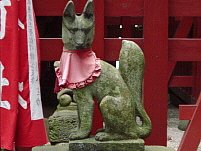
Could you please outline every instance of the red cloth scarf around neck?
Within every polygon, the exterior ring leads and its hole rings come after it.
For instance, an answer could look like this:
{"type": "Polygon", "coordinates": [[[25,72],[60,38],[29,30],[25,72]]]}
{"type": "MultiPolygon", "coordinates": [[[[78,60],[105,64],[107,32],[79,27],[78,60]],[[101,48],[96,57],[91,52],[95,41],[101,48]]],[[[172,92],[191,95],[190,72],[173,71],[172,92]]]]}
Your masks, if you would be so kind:
{"type": "Polygon", "coordinates": [[[90,49],[92,48],[86,48],[88,49],[76,50],[65,50],[64,48],[60,59],[60,65],[55,70],[57,79],[56,82],[55,91],[57,92],[62,89],[64,88],[75,89],[82,88],[88,85],[96,80],[96,78],[100,76],[101,72],[100,58],[96,58],[96,57],[95,53],[90,49]]]}

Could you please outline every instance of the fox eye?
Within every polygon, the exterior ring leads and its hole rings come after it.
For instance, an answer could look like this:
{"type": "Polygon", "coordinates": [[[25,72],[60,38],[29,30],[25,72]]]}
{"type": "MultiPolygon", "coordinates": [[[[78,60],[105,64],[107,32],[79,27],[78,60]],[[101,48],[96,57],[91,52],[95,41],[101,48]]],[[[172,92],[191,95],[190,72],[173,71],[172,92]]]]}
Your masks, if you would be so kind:
{"type": "Polygon", "coordinates": [[[81,32],[87,33],[92,29],[90,28],[84,28],[80,29],[76,28],[69,28],[68,30],[73,34],[78,31],[83,31],[81,32]]]}

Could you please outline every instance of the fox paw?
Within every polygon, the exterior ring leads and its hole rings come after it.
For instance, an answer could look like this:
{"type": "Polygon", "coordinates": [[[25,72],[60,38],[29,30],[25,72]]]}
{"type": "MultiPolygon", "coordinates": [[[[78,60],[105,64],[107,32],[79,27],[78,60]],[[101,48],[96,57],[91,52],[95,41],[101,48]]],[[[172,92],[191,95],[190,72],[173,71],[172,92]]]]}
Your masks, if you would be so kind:
{"type": "Polygon", "coordinates": [[[87,132],[76,131],[78,132],[73,132],[69,135],[69,139],[72,140],[77,140],[87,138],[89,135],[89,133],[87,132]]]}
{"type": "Polygon", "coordinates": [[[106,141],[115,140],[119,140],[128,139],[127,136],[121,134],[115,133],[101,132],[100,132],[96,134],[95,139],[98,141],[106,141]]]}
{"type": "Polygon", "coordinates": [[[111,139],[110,134],[105,132],[100,132],[95,135],[95,139],[98,141],[107,141],[111,139]]]}

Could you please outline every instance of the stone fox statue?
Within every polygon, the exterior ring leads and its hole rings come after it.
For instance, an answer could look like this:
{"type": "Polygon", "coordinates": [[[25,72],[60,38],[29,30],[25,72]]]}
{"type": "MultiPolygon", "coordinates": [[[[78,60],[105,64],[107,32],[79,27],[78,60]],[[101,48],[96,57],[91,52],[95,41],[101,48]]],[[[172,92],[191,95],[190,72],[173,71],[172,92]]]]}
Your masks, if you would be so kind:
{"type": "Polygon", "coordinates": [[[151,122],[141,103],[142,99],[142,87],[144,64],[144,58],[142,50],[134,42],[123,40],[119,59],[120,63],[119,71],[111,65],[103,61],[96,58],[91,48],[94,35],[94,7],[93,0],[88,0],[81,15],[76,15],[74,5],[72,1],[68,2],[64,10],[62,26],[62,39],[64,44],[64,48],[60,62],[55,62],[55,67],[57,78],[57,84],[59,88],[58,99],[65,99],[65,95],[73,95],[73,100],[77,102],[78,110],[79,123],[77,132],[72,132],[68,138],[72,140],[87,138],[89,136],[92,126],[92,122],[94,102],[93,99],[96,98],[106,127],[95,135],[95,140],[102,141],[145,138],[150,134],[151,128],[151,122]],[[86,81],[75,81],[80,78],[79,72],[80,73],[87,76],[90,71],[91,74],[86,81]],[[140,117],[142,123],[138,124],[136,121],[136,117],[140,117]]]}

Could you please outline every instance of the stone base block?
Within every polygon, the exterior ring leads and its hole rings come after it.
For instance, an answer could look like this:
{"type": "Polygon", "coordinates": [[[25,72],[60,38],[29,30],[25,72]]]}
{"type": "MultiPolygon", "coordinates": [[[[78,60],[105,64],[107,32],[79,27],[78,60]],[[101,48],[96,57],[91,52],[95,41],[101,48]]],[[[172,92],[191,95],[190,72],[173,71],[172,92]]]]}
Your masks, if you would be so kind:
{"type": "Polygon", "coordinates": [[[35,147],[31,150],[33,151],[69,151],[69,144],[67,143],[61,143],[63,144],[52,145],[48,145],[35,147]]]}
{"type": "Polygon", "coordinates": [[[76,141],[71,141],[68,143],[62,143],[55,145],[48,145],[35,147],[31,150],[34,151],[176,151],[173,149],[168,147],[160,146],[144,146],[144,141],[140,139],[138,140],[131,140],[117,141],[99,142],[95,141],[93,138],[89,138],[89,139],[80,140],[76,141]]]}
{"type": "Polygon", "coordinates": [[[69,140],[68,138],[70,134],[72,131],[76,131],[78,123],[78,119],[77,112],[76,110],[60,110],[56,111],[55,111],[53,115],[49,117],[48,122],[49,131],[48,132],[49,139],[51,143],[65,143],[69,142],[69,140]]]}
{"type": "Polygon", "coordinates": [[[94,138],[91,138],[87,139],[74,141],[70,141],[69,144],[69,151],[144,151],[144,140],[140,139],[136,140],[130,140],[112,141],[104,141],[106,142],[95,141],[95,139],[94,138]]]}

